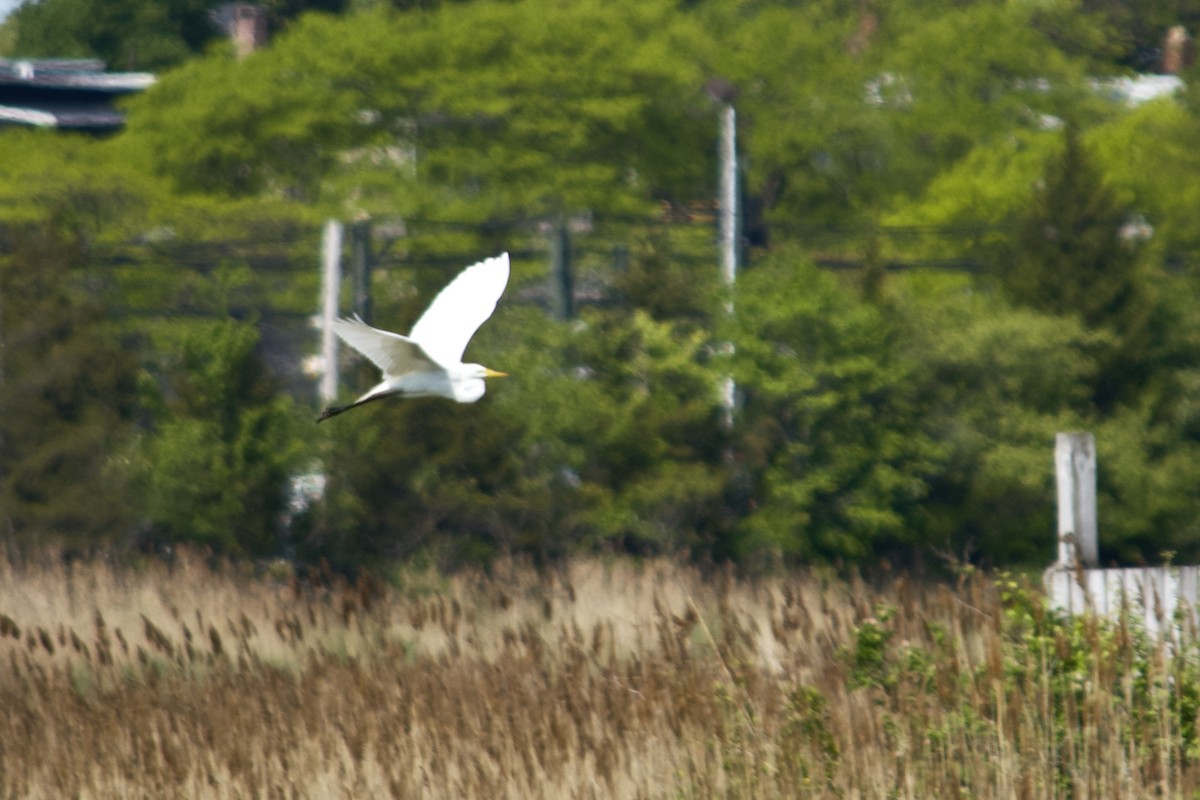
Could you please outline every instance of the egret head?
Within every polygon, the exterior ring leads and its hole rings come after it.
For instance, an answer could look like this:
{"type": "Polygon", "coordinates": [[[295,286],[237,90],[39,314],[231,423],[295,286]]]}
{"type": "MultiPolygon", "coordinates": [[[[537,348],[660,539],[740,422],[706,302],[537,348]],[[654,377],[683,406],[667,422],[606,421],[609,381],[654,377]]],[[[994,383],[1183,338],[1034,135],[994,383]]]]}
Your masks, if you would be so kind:
{"type": "Polygon", "coordinates": [[[485,378],[498,377],[506,377],[507,373],[496,371],[482,365],[472,363],[461,365],[461,368],[452,374],[451,383],[455,399],[459,402],[474,402],[481,398],[485,392],[485,378]]]}
{"type": "Polygon", "coordinates": [[[497,371],[476,363],[463,363],[458,373],[460,379],[473,379],[471,380],[499,377],[507,377],[507,373],[497,371]]]}

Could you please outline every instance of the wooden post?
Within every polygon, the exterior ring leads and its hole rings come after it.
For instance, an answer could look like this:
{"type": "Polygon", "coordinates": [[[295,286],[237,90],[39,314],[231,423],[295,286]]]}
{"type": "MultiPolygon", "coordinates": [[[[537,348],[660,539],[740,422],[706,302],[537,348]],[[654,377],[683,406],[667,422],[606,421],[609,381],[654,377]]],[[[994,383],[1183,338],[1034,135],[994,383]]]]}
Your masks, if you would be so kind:
{"type": "Polygon", "coordinates": [[[1058,505],[1058,552],[1056,568],[1071,568],[1078,562],[1086,567],[1098,566],[1098,531],[1096,501],[1096,460],[1095,439],[1092,433],[1080,432],[1076,433],[1057,433],[1056,438],[1055,457],[1058,505]]]}
{"type": "MultiPolygon", "coordinates": [[[[737,274],[740,239],[738,197],[738,170],[736,140],[736,113],[732,102],[722,105],[720,137],[720,236],[722,255],[722,279],[730,298],[726,306],[726,313],[733,313],[732,293],[737,274]]],[[[720,390],[724,424],[727,429],[732,428],[736,396],[736,385],[731,375],[722,378],[720,390]]],[[[731,354],[733,347],[732,343],[726,343],[724,349],[731,354]]]]}
{"type": "Polygon", "coordinates": [[[338,316],[341,275],[341,256],[344,225],[339,221],[331,219],[327,221],[323,232],[322,243],[323,276],[322,283],[322,352],[323,371],[318,393],[323,403],[330,404],[336,399],[338,391],[338,357],[337,342],[332,323],[338,316]]]}
{"type": "Polygon", "coordinates": [[[559,220],[554,231],[551,249],[551,297],[555,316],[561,320],[568,320],[574,317],[573,284],[569,233],[565,217],[559,220]]]}

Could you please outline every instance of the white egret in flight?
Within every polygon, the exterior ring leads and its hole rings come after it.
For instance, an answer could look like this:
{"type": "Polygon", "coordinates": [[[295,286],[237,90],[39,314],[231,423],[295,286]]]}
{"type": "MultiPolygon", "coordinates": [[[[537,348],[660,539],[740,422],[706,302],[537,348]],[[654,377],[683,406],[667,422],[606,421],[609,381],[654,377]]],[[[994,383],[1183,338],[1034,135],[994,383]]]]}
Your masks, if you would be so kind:
{"type": "Polygon", "coordinates": [[[392,395],[413,397],[442,396],[463,403],[475,402],[485,394],[485,378],[507,375],[475,363],[462,363],[461,359],[469,340],[482,323],[490,317],[506,285],[510,270],[508,253],[504,253],[466,268],[437,295],[407,337],[371,327],[358,318],[334,320],[333,329],[344,342],[371,360],[383,372],[382,381],[351,404],[327,407],[316,420],[321,421],[368,402],[392,395]]]}

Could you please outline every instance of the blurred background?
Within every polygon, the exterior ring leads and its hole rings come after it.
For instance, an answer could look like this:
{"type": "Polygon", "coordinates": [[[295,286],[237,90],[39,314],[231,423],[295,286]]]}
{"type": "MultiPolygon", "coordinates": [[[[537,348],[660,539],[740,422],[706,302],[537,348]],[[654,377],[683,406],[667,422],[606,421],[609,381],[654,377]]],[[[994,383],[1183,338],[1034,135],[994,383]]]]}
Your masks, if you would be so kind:
{"type": "Polygon", "coordinates": [[[745,565],[954,561],[1043,566],[1054,558],[1054,433],[1085,429],[1097,435],[1102,562],[1142,563],[1200,557],[1200,283],[1198,115],[1192,40],[1200,5],[1188,2],[665,2],[378,2],[281,0],[255,5],[183,0],[39,0],[0,8],[0,281],[0,536],[12,560],[50,544],[71,554],[162,552],[187,542],[227,555],[354,567],[410,558],[452,567],[517,554],[549,562],[577,552],[664,555],[745,565]],[[374,369],[344,352],[336,365],[321,352],[323,237],[338,229],[339,310],[405,332],[437,291],[466,264],[510,250],[514,279],[466,356],[512,374],[472,407],[431,400],[378,403],[316,427],[323,378],[347,398],[373,383],[374,369]]]}

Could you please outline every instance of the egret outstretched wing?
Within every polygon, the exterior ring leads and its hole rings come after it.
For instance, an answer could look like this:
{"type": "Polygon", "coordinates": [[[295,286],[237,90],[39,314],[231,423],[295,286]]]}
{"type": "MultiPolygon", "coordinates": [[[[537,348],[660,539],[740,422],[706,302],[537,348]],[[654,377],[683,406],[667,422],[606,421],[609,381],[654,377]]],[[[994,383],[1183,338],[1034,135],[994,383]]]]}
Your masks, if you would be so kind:
{"type": "Polygon", "coordinates": [[[492,314],[509,278],[510,267],[508,253],[487,259],[465,269],[438,294],[414,326],[408,339],[410,344],[415,343],[430,358],[443,367],[460,363],[468,342],[478,329],[492,314]]]}
{"type": "Polygon", "coordinates": [[[462,364],[461,358],[471,337],[493,312],[509,278],[509,259],[506,253],[478,263],[464,270],[439,293],[416,324],[408,337],[369,326],[358,317],[332,321],[332,328],[342,340],[371,360],[383,373],[382,381],[352,403],[328,407],[316,418],[319,422],[371,401],[394,395],[416,397],[441,396],[463,403],[474,403],[485,394],[485,379],[506,375],[479,364],[462,364]]]}
{"type": "Polygon", "coordinates": [[[337,319],[332,322],[334,331],[348,344],[368,358],[388,376],[400,376],[408,373],[437,370],[441,368],[409,337],[371,327],[357,317],[350,319],[337,319]]]}

